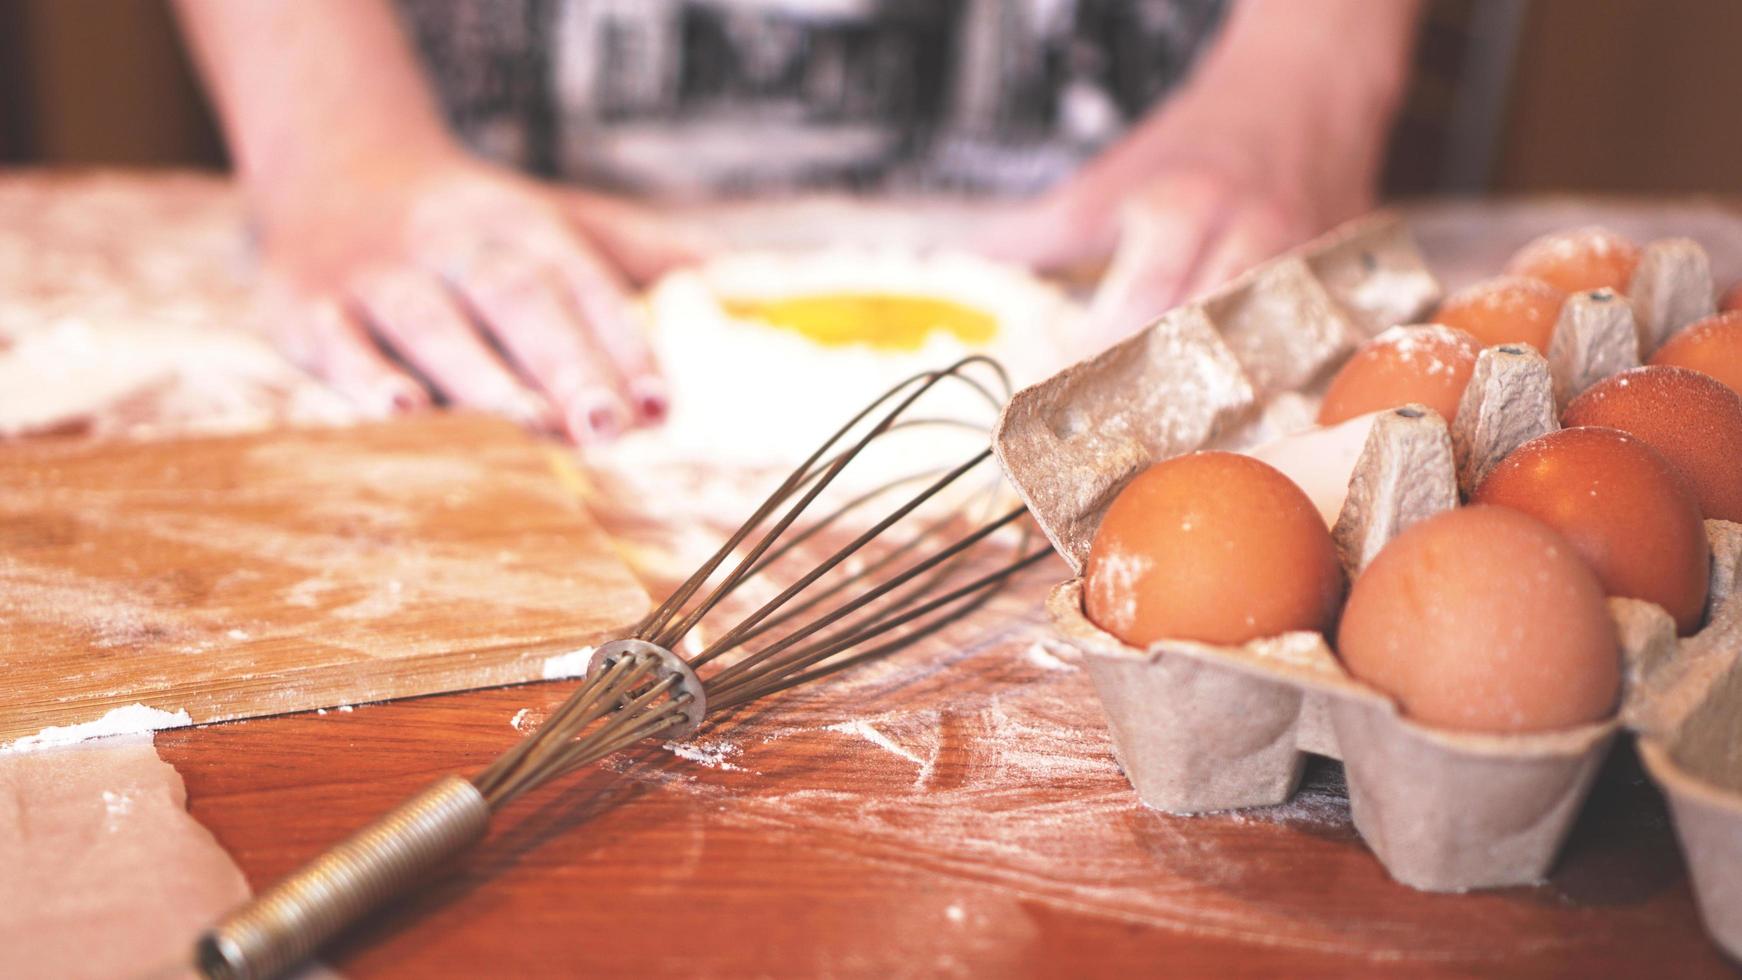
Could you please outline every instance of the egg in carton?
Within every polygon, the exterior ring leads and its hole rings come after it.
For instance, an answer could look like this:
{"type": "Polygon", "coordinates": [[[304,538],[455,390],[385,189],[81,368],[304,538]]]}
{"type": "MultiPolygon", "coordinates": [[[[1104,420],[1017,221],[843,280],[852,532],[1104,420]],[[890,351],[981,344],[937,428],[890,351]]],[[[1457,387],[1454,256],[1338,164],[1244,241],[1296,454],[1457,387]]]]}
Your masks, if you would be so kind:
{"type": "MultiPolygon", "coordinates": [[[[1279,804],[1295,792],[1308,752],[1343,760],[1356,829],[1395,878],[1420,889],[1451,891],[1536,882],[1546,875],[1617,732],[1624,724],[1641,732],[1646,762],[1669,793],[1693,864],[1711,930],[1734,952],[1742,924],[1742,752],[1728,736],[1742,712],[1742,599],[1736,599],[1742,527],[1708,521],[1714,565],[1707,627],[1679,642],[1667,612],[1641,600],[1611,599],[1629,677],[1622,707],[1611,719],[1554,732],[1493,735],[1435,729],[1401,717],[1393,700],[1350,676],[1320,633],[1295,632],[1231,647],[1177,640],[1134,649],[1084,617],[1080,577],[1054,589],[1048,605],[1057,630],[1081,650],[1109,723],[1115,754],[1143,801],[1166,812],[1189,813],[1279,804]]],[[[1400,220],[1381,215],[1354,222],[1241,277],[1203,301],[1176,309],[1121,345],[1016,395],[1000,420],[993,446],[1010,479],[1062,556],[1080,573],[1100,518],[1124,484],[1151,462],[1220,442],[1263,417],[1266,400],[1321,382],[1365,337],[1423,315],[1440,295],[1400,220]]],[[[1705,254],[1691,242],[1648,245],[1626,299],[1600,289],[1568,299],[1547,358],[1522,345],[1483,350],[1455,418],[1449,423],[1424,406],[1406,406],[1371,418],[1332,532],[1351,579],[1397,533],[1449,507],[1519,444],[1558,427],[1558,408],[1597,379],[1639,364],[1641,352],[1710,310],[1712,290],[1705,254]]]]}

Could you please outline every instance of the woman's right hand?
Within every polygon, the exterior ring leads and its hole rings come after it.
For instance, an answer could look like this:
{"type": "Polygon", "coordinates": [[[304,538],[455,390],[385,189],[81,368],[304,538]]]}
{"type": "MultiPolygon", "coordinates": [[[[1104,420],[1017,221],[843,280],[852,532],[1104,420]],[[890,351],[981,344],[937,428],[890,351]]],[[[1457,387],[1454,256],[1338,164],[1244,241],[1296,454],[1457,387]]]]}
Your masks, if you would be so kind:
{"type": "Polygon", "coordinates": [[[608,440],[633,425],[657,422],[667,411],[667,395],[620,261],[644,278],[697,254],[688,242],[631,205],[554,189],[455,152],[384,158],[377,155],[306,187],[293,181],[256,189],[252,201],[269,282],[266,325],[281,348],[373,415],[417,408],[434,394],[455,405],[502,414],[530,427],[563,432],[582,444],[608,440]]]}
{"type": "Polygon", "coordinates": [[[629,284],[696,256],[694,248],[659,219],[629,204],[545,185],[476,160],[451,138],[388,0],[177,0],[178,10],[215,99],[255,224],[268,282],[267,325],[284,350],[374,415],[426,405],[434,394],[457,405],[503,414],[530,426],[561,431],[582,443],[606,440],[630,426],[659,420],[668,398],[643,331],[629,284]]]}

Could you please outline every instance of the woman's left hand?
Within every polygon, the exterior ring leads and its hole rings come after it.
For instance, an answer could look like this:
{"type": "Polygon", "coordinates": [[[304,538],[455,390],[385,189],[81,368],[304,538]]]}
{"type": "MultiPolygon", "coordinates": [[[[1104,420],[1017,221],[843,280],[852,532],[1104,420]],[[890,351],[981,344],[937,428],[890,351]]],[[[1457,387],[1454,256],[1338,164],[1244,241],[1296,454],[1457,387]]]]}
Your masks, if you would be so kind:
{"type": "Polygon", "coordinates": [[[1100,351],[1173,308],[1271,256],[1372,207],[1385,138],[1400,88],[1415,12],[1411,3],[1373,5],[1354,0],[1244,0],[1236,5],[1222,36],[1186,85],[1127,136],[1054,191],[985,222],[976,236],[981,252],[1051,270],[1106,262],[1075,352],[1085,356],[1100,351]]]}

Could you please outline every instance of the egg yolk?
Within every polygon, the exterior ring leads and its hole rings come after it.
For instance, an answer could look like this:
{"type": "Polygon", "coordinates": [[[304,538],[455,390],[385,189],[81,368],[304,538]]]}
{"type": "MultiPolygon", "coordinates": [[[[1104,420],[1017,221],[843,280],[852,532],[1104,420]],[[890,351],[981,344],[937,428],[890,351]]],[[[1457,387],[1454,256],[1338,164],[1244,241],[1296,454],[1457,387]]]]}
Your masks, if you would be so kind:
{"type": "Polygon", "coordinates": [[[1343,576],[1329,531],[1308,496],[1277,469],[1250,457],[1224,452],[1198,452],[1156,463],[1135,477],[1114,500],[1097,531],[1085,567],[1084,611],[1090,620],[1127,643],[1141,647],[1167,638],[1230,645],[1296,630],[1329,630],[1342,595],[1343,576]]]}
{"type": "Polygon", "coordinates": [[[1444,512],[1408,528],[1383,549],[1356,580],[1339,626],[1337,651],[1350,673],[1396,700],[1403,714],[1425,724],[1446,729],[1495,733],[1549,731],[1600,720],[1614,713],[1621,681],[1618,643],[1601,584],[1564,537],[1534,519],[1507,508],[1473,505],[1444,512]]]}
{"type": "Polygon", "coordinates": [[[1537,279],[1510,276],[1484,281],[1463,290],[1444,301],[1434,318],[1434,322],[1468,333],[1483,347],[1519,343],[1530,344],[1541,353],[1547,352],[1565,294],[1559,290],[1537,279]]]}
{"type": "Polygon", "coordinates": [[[1393,327],[1364,344],[1333,378],[1318,413],[1319,425],[1332,425],[1365,414],[1413,403],[1425,404],[1448,421],[1454,418],[1463,393],[1471,377],[1480,348],[1475,339],[1464,332],[1436,325],[1393,327]]]}
{"type": "Polygon", "coordinates": [[[1473,495],[1476,502],[1506,507],[1530,515],[1563,535],[1597,575],[1608,594],[1655,602],[1671,614],[1683,636],[1696,632],[1702,623],[1708,586],[1710,556],[1699,504],[1683,478],[1663,457],[1636,438],[1609,427],[1568,428],[1530,440],[1517,448],[1490,472],[1473,495]]]}
{"type": "Polygon", "coordinates": [[[1562,417],[1563,426],[1606,426],[1624,431],[1647,443],[1690,481],[1705,517],[1742,522],[1742,397],[1715,379],[1695,371],[1673,366],[1647,366],[1615,374],[1593,385],[1569,404],[1562,417]]]}
{"type": "Polygon", "coordinates": [[[998,330],[995,316],[965,304],[933,297],[876,293],[832,293],[768,299],[731,299],[724,304],[728,314],[743,319],[752,319],[796,333],[823,347],[862,345],[884,350],[911,351],[921,349],[933,334],[943,333],[973,347],[991,342],[998,330]]]}
{"type": "Polygon", "coordinates": [[[1625,295],[1639,259],[1639,248],[1629,240],[1604,228],[1590,227],[1544,235],[1527,244],[1514,255],[1507,267],[1509,274],[1539,279],[1566,293],[1606,288],[1625,295]]]}
{"type": "Polygon", "coordinates": [[[1651,356],[1649,364],[1681,367],[1701,372],[1721,382],[1742,396],[1742,311],[1730,311],[1703,319],[1677,332],[1651,356]]]}

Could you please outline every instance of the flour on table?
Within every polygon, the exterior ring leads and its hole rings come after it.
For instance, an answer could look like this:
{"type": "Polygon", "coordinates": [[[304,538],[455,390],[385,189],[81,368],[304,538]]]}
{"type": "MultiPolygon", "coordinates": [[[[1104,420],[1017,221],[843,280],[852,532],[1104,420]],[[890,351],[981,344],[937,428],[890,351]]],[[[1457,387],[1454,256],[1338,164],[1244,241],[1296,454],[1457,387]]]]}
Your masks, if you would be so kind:
{"type": "Polygon", "coordinates": [[[542,678],[548,680],[573,678],[585,675],[594,651],[594,647],[585,647],[573,651],[543,659],[542,678]]]}
{"type": "Polygon", "coordinates": [[[662,748],[681,758],[710,768],[731,771],[746,771],[741,767],[728,760],[741,754],[742,750],[737,744],[720,740],[701,742],[663,742],[662,748]]]}
{"type": "Polygon", "coordinates": [[[111,736],[143,733],[191,725],[192,720],[185,708],[172,712],[136,703],[128,706],[111,709],[100,718],[89,722],[65,726],[49,726],[34,735],[21,738],[0,746],[0,754],[68,744],[111,736]]]}
{"type": "Polygon", "coordinates": [[[935,743],[933,747],[934,753],[933,758],[924,758],[898,743],[868,720],[854,720],[825,726],[825,730],[856,736],[894,756],[911,763],[917,768],[913,786],[923,787],[931,775],[935,760],[935,743]]]}
{"type": "Polygon", "coordinates": [[[1055,671],[1067,671],[1077,669],[1072,663],[1068,662],[1050,650],[1047,643],[1043,641],[1038,641],[1025,648],[1024,653],[1025,659],[1034,665],[1044,670],[1055,671]]]}

